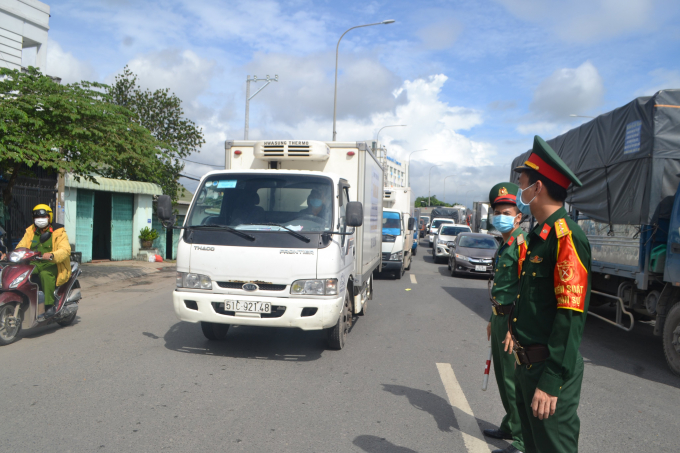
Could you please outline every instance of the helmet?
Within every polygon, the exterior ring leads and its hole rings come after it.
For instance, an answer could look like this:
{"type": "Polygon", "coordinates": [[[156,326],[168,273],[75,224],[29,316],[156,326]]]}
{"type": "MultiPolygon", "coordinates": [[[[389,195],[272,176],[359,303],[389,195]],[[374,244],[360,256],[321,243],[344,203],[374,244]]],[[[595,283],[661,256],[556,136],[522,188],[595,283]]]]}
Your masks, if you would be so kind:
{"type": "Polygon", "coordinates": [[[53,212],[51,208],[47,205],[45,204],[38,204],[40,205],[36,205],[33,209],[33,216],[34,218],[38,216],[45,216],[49,214],[50,223],[54,222],[53,221],[53,212]]]}

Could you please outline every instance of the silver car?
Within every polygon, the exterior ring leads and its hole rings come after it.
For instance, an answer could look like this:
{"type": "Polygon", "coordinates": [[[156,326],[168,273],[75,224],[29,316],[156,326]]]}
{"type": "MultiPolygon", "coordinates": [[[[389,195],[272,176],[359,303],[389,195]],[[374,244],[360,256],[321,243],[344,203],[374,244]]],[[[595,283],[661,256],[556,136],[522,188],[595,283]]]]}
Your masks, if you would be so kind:
{"type": "Polygon", "coordinates": [[[433,244],[439,229],[440,225],[445,224],[451,224],[451,225],[455,224],[453,220],[448,218],[433,218],[428,229],[428,239],[429,247],[433,247],[433,244]]]}
{"type": "Polygon", "coordinates": [[[451,246],[459,233],[467,233],[472,231],[468,225],[454,225],[442,224],[438,233],[435,237],[433,249],[432,250],[433,260],[436,264],[441,260],[448,260],[451,246]]]}

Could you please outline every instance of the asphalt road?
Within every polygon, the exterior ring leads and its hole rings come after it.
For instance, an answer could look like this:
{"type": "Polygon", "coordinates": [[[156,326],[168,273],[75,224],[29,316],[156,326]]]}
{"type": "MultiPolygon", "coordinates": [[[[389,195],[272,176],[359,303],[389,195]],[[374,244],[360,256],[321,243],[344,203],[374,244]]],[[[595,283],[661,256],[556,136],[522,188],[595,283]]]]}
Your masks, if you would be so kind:
{"type": "MultiPolygon", "coordinates": [[[[504,441],[481,442],[479,431],[500,424],[503,410],[492,375],[488,392],[481,391],[482,373],[488,349],[485,328],[490,313],[485,278],[451,278],[445,264],[435,265],[422,243],[412,269],[401,280],[379,279],[365,317],[357,318],[343,351],[326,350],[324,333],[282,329],[232,328],[224,342],[208,342],[197,325],[177,321],[169,300],[175,273],[166,271],[87,290],[76,323],[66,328],[50,326],[26,333],[16,343],[0,349],[0,452],[133,452],[188,451],[271,452],[479,452],[508,445],[504,441]]],[[[647,451],[678,451],[680,427],[680,379],[667,371],[659,339],[652,336],[650,327],[642,324],[629,334],[590,317],[581,349],[586,363],[580,410],[582,452],[647,451]]]]}

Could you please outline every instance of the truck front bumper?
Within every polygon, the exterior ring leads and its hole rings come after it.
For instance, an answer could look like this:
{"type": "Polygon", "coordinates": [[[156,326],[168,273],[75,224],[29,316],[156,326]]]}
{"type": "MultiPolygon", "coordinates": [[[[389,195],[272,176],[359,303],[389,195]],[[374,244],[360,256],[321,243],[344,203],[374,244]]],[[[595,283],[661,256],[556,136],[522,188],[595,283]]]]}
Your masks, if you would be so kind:
{"type": "Polygon", "coordinates": [[[382,272],[388,272],[401,271],[402,265],[403,265],[402,261],[382,261],[382,272]]]}
{"type": "Polygon", "coordinates": [[[333,298],[290,298],[255,296],[242,296],[205,292],[197,292],[174,290],[173,295],[173,304],[176,315],[182,321],[195,323],[202,322],[253,326],[298,328],[304,330],[319,330],[335,326],[340,316],[343,305],[344,295],[333,298]],[[244,314],[224,311],[224,300],[233,300],[267,302],[272,305],[272,314],[261,315],[249,313],[244,314]]]}

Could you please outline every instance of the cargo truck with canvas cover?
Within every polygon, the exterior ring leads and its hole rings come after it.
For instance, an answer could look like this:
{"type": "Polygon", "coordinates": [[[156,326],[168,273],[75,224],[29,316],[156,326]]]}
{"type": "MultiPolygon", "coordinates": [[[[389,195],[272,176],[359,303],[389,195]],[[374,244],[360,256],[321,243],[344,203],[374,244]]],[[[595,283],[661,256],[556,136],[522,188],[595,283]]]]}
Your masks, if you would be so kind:
{"type": "MultiPolygon", "coordinates": [[[[211,340],[224,339],[230,325],[299,328],[305,330],[328,330],[330,348],[341,349],[355,315],[365,315],[367,303],[372,297],[372,272],[381,265],[381,233],[383,170],[366,143],[283,141],[239,141],[226,143],[226,170],[209,172],[201,179],[183,226],[177,254],[177,287],[173,294],[174,310],[181,321],[200,322],[204,335],[211,340]]],[[[159,218],[167,224],[172,220],[166,198],[161,198],[158,207],[159,218]]]]}
{"type": "MultiPolygon", "coordinates": [[[[592,250],[592,290],[591,307],[610,303],[616,306],[615,320],[610,322],[626,330],[634,328],[635,316],[654,321],[654,334],[662,337],[663,348],[669,367],[680,376],[680,252],[680,90],[663,90],[650,97],[638,98],[626,105],[598,117],[549,141],[550,145],[583,183],[583,187],[570,186],[566,203],[573,218],[577,220],[589,239],[592,250]]],[[[528,159],[529,152],[515,158],[512,167],[517,167],[528,159]]],[[[518,178],[513,171],[511,178],[518,178]]]]}

